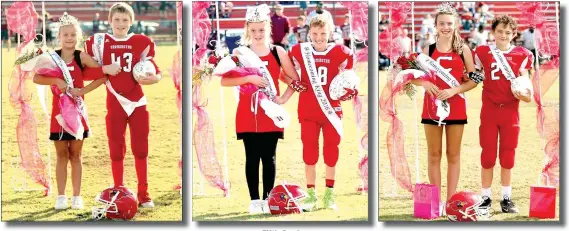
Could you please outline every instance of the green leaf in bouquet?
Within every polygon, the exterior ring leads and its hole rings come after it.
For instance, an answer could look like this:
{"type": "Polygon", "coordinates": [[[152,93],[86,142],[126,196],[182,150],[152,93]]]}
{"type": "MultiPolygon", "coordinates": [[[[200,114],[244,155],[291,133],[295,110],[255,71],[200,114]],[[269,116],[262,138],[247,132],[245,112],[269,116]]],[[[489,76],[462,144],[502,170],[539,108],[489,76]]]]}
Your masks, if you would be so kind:
{"type": "Polygon", "coordinates": [[[21,56],[15,61],[14,66],[16,66],[25,63],[30,60],[40,55],[40,51],[39,49],[37,50],[32,50],[28,52],[25,53],[21,56]]]}

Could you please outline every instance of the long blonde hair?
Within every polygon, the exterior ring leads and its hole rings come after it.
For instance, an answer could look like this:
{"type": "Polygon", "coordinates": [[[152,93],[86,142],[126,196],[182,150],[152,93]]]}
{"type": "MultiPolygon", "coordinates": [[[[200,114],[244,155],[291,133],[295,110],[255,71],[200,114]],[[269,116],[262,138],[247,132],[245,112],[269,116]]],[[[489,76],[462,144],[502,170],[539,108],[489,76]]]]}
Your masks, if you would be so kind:
{"type": "MultiPolygon", "coordinates": [[[[453,33],[452,32],[451,44],[451,48],[452,52],[457,52],[455,53],[462,54],[463,52],[464,41],[462,38],[460,34],[460,18],[458,14],[454,8],[446,6],[445,4],[440,4],[445,6],[439,6],[435,18],[435,29],[437,24],[438,18],[441,15],[449,15],[453,16],[454,20],[455,27],[453,33]]],[[[438,29],[435,36],[435,41],[438,41],[438,29]]]]}
{"type": "MultiPolygon", "coordinates": [[[[244,28],[244,33],[242,38],[239,42],[240,45],[247,46],[252,44],[252,40],[251,36],[248,31],[248,29],[249,23],[253,23],[251,22],[246,22],[244,28]]],[[[271,38],[272,28],[270,21],[262,21],[263,24],[264,22],[265,38],[265,42],[268,46],[271,42],[271,38]]]]}

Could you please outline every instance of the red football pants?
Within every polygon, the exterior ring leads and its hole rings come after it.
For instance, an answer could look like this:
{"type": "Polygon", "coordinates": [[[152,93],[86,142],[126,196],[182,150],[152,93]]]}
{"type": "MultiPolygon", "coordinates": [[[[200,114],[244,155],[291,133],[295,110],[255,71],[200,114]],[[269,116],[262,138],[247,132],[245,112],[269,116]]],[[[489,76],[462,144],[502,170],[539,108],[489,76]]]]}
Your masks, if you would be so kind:
{"type": "Polygon", "coordinates": [[[138,181],[138,188],[139,192],[146,192],[148,186],[147,181],[147,166],[148,146],[149,124],[149,114],[145,106],[137,107],[129,117],[114,96],[107,96],[112,99],[107,100],[107,104],[108,112],[106,118],[106,125],[109,149],[112,162],[112,172],[115,186],[120,186],[124,185],[123,181],[124,169],[124,159],[126,152],[126,145],[125,136],[127,123],[129,127],[131,138],[131,147],[135,160],[135,165],[138,181]]]}
{"type": "Polygon", "coordinates": [[[339,146],[341,139],[339,135],[333,126],[328,120],[319,122],[310,120],[300,120],[301,128],[301,138],[303,145],[303,160],[306,165],[314,165],[318,162],[319,154],[319,140],[320,132],[322,129],[323,137],[323,155],[325,164],[330,167],[334,167],[338,161],[339,155],[339,146]]]}
{"type": "Polygon", "coordinates": [[[481,160],[481,164],[484,169],[493,168],[496,162],[498,146],[498,137],[499,139],[499,155],[501,168],[510,169],[514,167],[515,150],[518,144],[518,138],[520,133],[518,103],[514,103],[503,105],[499,105],[492,102],[484,102],[481,111],[481,124],[479,128],[479,138],[482,149],[481,160]]]}

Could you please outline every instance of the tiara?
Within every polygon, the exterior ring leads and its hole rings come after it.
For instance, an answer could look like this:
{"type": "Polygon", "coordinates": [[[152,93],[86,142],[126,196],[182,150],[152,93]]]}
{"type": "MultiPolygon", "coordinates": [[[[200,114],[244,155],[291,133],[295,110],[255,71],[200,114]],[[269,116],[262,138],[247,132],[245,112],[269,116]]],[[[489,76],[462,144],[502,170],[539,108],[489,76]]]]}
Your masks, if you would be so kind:
{"type": "Polygon", "coordinates": [[[436,11],[437,15],[439,13],[448,13],[459,16],[455,8],[451,3],[447,2],[445,3],[443,3],[437,6],[436,11]]]}
{"type": "Polygon", "coordinates": [[[74,17],[70,15],[66,12],[64,12],[63,17],[62,15],[59,19],[60,26],[74,25],[78,25],[79,23],[76,17],[74,17]]]}
{"type": "Polygon", "coordinates": [[[261,22],[270,20],[269,13],[270,15],[270,10],[267,4],[261,4],[261,5],[247,9],[246,16],[246,18],[245,16],[247,22],[261,22]]]}

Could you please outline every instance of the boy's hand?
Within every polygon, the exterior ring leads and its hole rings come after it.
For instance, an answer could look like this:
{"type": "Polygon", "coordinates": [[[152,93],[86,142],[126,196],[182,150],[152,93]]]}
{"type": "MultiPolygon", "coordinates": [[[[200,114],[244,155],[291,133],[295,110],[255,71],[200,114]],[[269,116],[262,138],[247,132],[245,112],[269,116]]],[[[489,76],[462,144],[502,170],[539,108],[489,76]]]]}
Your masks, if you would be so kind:
{"type": "Polygon", "coordinates": [[[65,93],[67,89],[67,84],[64,80],[60,79],[57,79],[57,81],[56,85],[59,90],[63,93],[65,93]]]}
{"type": "Polygon", "coordinates": [[[293,80],[290,85],[296,92],[303,92],[307,90],[307,85],[299,80],[293,80]]]}
{"type": "Polygon", "coordinates": [[[122,67],[116,63],[114,63],[107,65],[103,66],[103,73],[113,76],[117,75],[121,71],[122,67]]]}
{"type": "Polygon", "coordinates": [[[160,81],[161,78],[153,73],[147,72],[145,77],[138,80],[139,83],[145,85],[149,85],[154,84],[160,81]]]}

